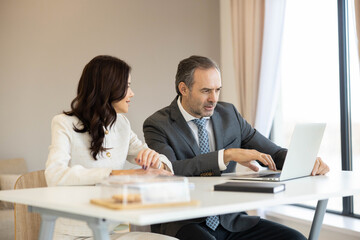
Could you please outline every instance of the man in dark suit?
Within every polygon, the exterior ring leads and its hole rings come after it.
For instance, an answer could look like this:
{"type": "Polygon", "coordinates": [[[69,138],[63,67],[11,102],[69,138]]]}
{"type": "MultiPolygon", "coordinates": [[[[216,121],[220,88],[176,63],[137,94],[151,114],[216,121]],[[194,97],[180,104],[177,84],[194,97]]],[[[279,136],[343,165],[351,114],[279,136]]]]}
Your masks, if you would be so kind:
{"type": "MultiPolygon", "coordinates": [[[[287,150],[278,146],[255,130],[238,112],[232,104],[218,101],[221,88],[221,79],[219,67],[210,59],[199,56],[192,56],[179,62],[176,78],[176,90],[178,95],[171,104],[155,113],[146,120],[143,127],[145,139],[149,147],[162,154],[166,155],[172,163],[175,175],[190,176],[218,176],[222,173],[235,171],[236,163],[241,164],[257,172],[259,168],[251,162],[255,160],[273,170],[277,168],[281,169],[286,155],[287,150]]],[[[302,234],[288,227],[254,216],[249,216],[244,212],[161,224],[152,226],[152,231],[177,237],[181,239],[306,239],[302,234]]],[[[312,174],[324,174],[329,171],[328,166],[318,157],[312,174]]]]}

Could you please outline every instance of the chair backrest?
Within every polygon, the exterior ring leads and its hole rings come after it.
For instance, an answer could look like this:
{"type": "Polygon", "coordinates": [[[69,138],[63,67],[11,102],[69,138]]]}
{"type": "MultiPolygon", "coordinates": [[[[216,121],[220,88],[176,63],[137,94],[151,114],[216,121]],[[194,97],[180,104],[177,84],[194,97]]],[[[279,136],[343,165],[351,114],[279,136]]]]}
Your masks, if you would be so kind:
{"type": "MultiPolygon", "coordinates": [[[[28,208],[27,205],[18,204],[14,204],[15,228],[15,240],[34,240],[38,239],[41,221],[41,217],[38,213],[34,213],[28,212],[28,208]]],[[[36,188],[43,187],[47,187],[46,181],[45,179],[44,170],[39,170],[41,171],[37,171],[24,174],[19,177],[15,184],[15,189],[36,188]]]]}

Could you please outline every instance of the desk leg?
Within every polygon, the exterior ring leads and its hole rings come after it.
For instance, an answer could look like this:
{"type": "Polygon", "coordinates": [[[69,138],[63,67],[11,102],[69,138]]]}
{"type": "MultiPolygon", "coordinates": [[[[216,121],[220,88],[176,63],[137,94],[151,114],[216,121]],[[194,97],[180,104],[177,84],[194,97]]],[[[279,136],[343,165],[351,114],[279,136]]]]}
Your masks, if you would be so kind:
{"type": "Polygon", "coordinates": [[[41,214],[41,223],[39,235],[39,240],[46,239],[52,239],[53,237],[55,222],[57,218],[56,216],[53,216],[45,214],[41,214]]]}
{"type": "Polygon", "coordinates": [[[95,240],[109,240],[108,226],[107,228],[108,223],[106,219],[101,219],[94,217],[85,216],[76,214],[69,213],[53,210],[46,209],[37,207],[28,206],[29,212],[37,212],[41,215],[42,219],[39,240],[45,240],[52,239],[55,225],[55,221],[57,217],[61,217],[70,218],[82,221],[86,221],[90,228],[92,229],[95,240]]]}
{"type": "Polygon", "coordinates": [[[105,219],[92,219],[87,221],[88,226],[92,229],[94,237],[95,240],[108,240],[110,239],[109,236],[107,220],[105,219]]]}
{"type": "Polygon", "coordinates": [[[323,199],[325,200],[320,200],[318,201],[316,209],[313,220],[309,236],[309,240],[317,240],[319,236],[323,220],[324,216],[326,212],[327,202],[328,204],[328,199],[323,199]]]}

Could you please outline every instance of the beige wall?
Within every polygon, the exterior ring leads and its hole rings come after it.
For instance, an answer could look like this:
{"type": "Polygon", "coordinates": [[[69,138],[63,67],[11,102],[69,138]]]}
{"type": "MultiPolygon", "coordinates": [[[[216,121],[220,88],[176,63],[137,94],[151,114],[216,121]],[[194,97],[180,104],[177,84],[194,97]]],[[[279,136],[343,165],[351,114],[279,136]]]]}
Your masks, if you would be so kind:
{"type": "Polygon", "coordinates": [[[50,126],[51,118],[63,110],[68,110],[71,101],[74,97],[79,77],[84,66],[90,59],[99,54],[109,54],[124,59],[133,67],[132,78],[132,87],[135,93],[128,117],[136,133],[142,138],[142,124],[145,118],[157,110],[169,104],[175,95],[174,78],[178,61],[193,54],[205,55],[219,62],[220,58],[220,39],[219,0],[107,0],[103,1],[67,0],[0,0],[0,127],[0,158],[25,157],[30,170],[36,170],[44,168],[50,142],[50,126]]]}

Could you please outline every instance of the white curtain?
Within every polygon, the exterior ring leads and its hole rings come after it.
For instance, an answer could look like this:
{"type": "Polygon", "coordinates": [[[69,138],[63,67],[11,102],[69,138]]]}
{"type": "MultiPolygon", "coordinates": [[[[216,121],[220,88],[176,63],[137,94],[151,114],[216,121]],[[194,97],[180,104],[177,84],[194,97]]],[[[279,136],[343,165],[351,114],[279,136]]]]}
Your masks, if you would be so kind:
{"type": "MultiPolygon", "coordinates": [[[[259,80],[258,91],[256,91],[256,105],[252,106],[255,118],[253,123],[256,129],[266,136],[269,135],[273,120],[277,102],[277,98],[279,94],[280,83],[278,73],[280,60],[281,42],[283,30],[285,9],[285,0],[265,0],[263,39],[260,47],[262,55],[259,62],[254,65],[259,65],[259,80]]],[[[245,102],[240,89],[241,84],[236,76],[235,57],[236,53],[234,50],[232,19],[231,15],[233,10],[232,0],[220,0],[220,7],[221,44],[221,61],[220,65],[222,73],[223,87],[220,99],[226,101],[233,103],[242,114],[243,114],[241,105],[245,104],[249,110],[250,104],[245,102]]],[[[252,22],[246,22],[247,25],[252,22]]],[[[245,116],[247,120],[252,121],[245,116]]],[[[251,94],[248,90],[247,94],[251,94]]]]}
{"type": "Polygon", "coordinates": [[[260,73],[262,54],[264,24],[265,8],[265,0],[231,0],[231,12],[232,28],[233,48],[234,58],[235,78],[239,85],[238,91],[240,99],[240,106],[238,110],[245,119],[254,127],[258,96],[260,73]]]}
{"type": "Polygon", "coordinates": [[[265,5],[265,20],[263,40],[262,54],[260,74],[260,79],[256,115],[254,127],[265,136],[269,136],[273,121],[277,104],[279,94],[280,86],[279,68],[281,52],[282,39],[285,11],[285,0],[266,0],[265,5]]]}
{"type": "Polygon", "coordinates": [[[220,98],[221,101],[229,102],[233,104],[238,109],[240,109],[239,84],[235,77],[233,42],[232,37],[231,5],[230,0],[220,0],[220,30],[221,38],[220,36],[221,50],[220,49],[221,60],[220,64],[222,79],[222,88],[220,98]]]}

